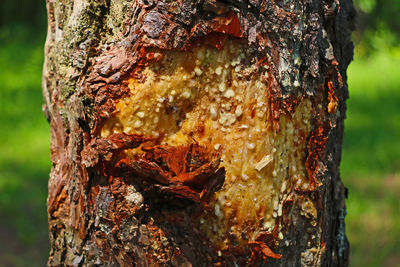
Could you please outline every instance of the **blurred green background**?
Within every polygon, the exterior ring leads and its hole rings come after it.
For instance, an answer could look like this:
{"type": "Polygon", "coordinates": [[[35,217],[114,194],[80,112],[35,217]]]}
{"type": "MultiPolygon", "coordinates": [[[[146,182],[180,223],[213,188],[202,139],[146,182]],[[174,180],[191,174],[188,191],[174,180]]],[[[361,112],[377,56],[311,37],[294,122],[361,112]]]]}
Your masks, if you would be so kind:
{"type": "MultiPolygon", "coordinates": [[[[400,266],[400,41],[400,0],[357,0],[358,22],[353,38],[356,44],[355,57],[348,70],[349,96],[341,170],[342,178],[350,193],[347,203],[348,214],[346,218],[347,233],[351,246],[351,266],[400,266]]],[[[47,180],[51,165],[49,157],[49,126],[42,113],[41,76],[46,25],[45,5],[42,0],[25,0],[21,1],[1,0],[0,7],[0,266],[45,266],[49,249],[47,231],[46,199],[47,193],[47,180]]]]}

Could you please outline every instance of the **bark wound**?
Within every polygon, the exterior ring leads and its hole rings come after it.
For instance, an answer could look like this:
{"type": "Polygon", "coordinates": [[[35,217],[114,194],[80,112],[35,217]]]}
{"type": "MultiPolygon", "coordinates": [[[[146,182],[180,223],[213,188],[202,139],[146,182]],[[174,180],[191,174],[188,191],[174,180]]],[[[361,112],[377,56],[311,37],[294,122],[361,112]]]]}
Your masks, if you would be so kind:
{"type": "MultiPolygon", "coordinates": [[[[52,124],[52,159],[55,164],[50,182],[49,209],[53,247],[49,261],[50,266],[62,262],[73,265],[82,263],[132,265],[145,266],[154,264],[208,266],[254,265],[261,262],[278,264],[282,262],[305,265],[337,256],[326,255],[327,243],[331,238],[324,228],[328,223],[325,217],[325,192],[330,185],[323,180],[327,174],[329,136],[338,123],[344,96],[336,93],[344,90],[341,74],[327,32],[318,32],[318,14],[311,11],[301,18],[300,12],[310,6],[301,3],[288,7],[260,1],[231,3],[207,0],[201,1],[135,1],[123,25],[124,30],[108,44],[99,45],[76,83],[79,88],[64,103],[73,109],[70,118],[62,119],[56,107],[47,102],[52,124]],[[328,47],[320,57],[316,38],[323,38],[328,47]],[[305,242],[298,240],[297,231],[309,229],[305,242]],[[55,248],[64,242],[72,247],[59,254],[55,248]],[[67,128],[74,137],[68,145],[69,136],[63,128],[67,128]],[[286,247],[293,247],[294,253],[284,253],[286,247]],[[56,220],[69,220],[69,225],[56,220]]],[[[52,101],[59,102],[57,93],[50,92],[52,101]]],[[[49,4],[49,13],[54,15],[54,6],[49,4]]]]}
{"type": "MultiPolygon", "coordinates": [[[[122,178],[145,182],[141,192],[158,202],[173,203],[169,199],[173,198],[176,206],[177,198],[203,204],[193,216],[189,216],[187,224],[192,225],[191,232],[201,232],[209,245],[224,255],[231,255],[237,245],[250,251],[241,251],[239,255],[245,258],[249,256],[248,264],[271,257],[277,259],[282,256],[273,252],[268,246],[276,246],[284,230],[278,218],[282,218],[286,198],[294,188],[302,190],[308,187],[307,175],[304,167],[306,140],[309,133],[311,107],[310,100],[296,101],[293,114],[279,120],[279,131],[273,127],[274,119],[270,114],[268,72],[266,66],[253,64],[260,60],[250,53],[244,44],[239,40],[220,35],[196,39],[196,45],[190,44],[185,51],[178,52],[155,49],[140,50],[147,63],[129,75],[126,82],[131,91],[129,96],[118,101],[114,115],[103,123],[97,144],[106,144],[115,153],[122,149],[117,145],[110,146],[118,136],[146,136],[147,140],[153,140],[153,144],[145,144],[136,149],[128,142],[123,152],[115,156],[112,165],[108,165],[104,175],[108,177],[118,175],[122,178]],[[257,241],[265,233],[269,233],[268,245],[261,239],[257,241]]],[[[103,152],[103,147],[92,146],[94,154],[103,152]]],[[[229,20],[228,26],[240,28],[229,20]]],[[[219,31],[230,32],[224,28],[218,26],[219,31]]],[[[232,33],[239,32],[233,28],[232,33]]]]}

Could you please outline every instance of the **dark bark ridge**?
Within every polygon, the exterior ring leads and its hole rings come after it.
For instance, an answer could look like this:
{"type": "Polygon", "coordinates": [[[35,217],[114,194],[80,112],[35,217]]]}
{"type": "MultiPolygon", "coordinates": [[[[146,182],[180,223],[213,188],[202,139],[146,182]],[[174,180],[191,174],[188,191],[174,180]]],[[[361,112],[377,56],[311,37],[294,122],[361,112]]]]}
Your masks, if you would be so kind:
{"type": "MultiPolygon", "coordinates": [[[[49,26],[43,79],[44,111],[50,122],[52,136],[51,153],[53,168],[50,176],[48,206],[51,249],[48,265],[53,266],[63,264],[70,266],[93,265],[145,266],[155,264],[165,265],[226,266],[262,263],[278,266],[346,266],[348,262],[348,243],[344,233],[345,189],[340,180],[339,171],[345,102],[347,96],[346,69],[352,58],[352,44],[349,38],[353,23],[354,11],[351,1],[308,1],[296,2],[251,0],[247,1],[155,1],[151,0],[135,1],[48,1],[49,26]],[[150,61],[157,59],[151,49],[188,51],[195,42],[205,42],[218,48],[223,45],[227,37],[243,40],[261,68],[267,70],[274,130],[279,131],[279,116],[290,116],[299,101],[308,97],[313,105],[312,132],[308,140],[306,165],[310,181],[308,189],[295,192],[296,197],[284,206],[283,215],[278,221],[286,235],[282,241],[273,233],[260,237],[243,248],[220,252],[193,230],[192,219],[207,203],[207,194],[211,194],[221,186],[224,170],[218,167],[218,156],[185,167],[193,172],[203,167],[207,171],[191,174],[202,183],[194,185],[189,178],[177,184],[173,162],[154,161],[155,155],[169,150],[146,137],[126,135],[99,138],[99,130],[106,119],[114,115],[116,101],[130,93],[125,78],[136,75],[150,61]],[[119,156],[121,151],[147,144],[151,145],[139,166],[132,170],[119,156]],[[305,211],[299,203],[313,202],[317,208],[316,218],[311,214],[299,215],[305,211]],[[126,179],[124,172],[136,173],[135,179],[126,179]],[[145,171],[152,173],[146,179],[145,171]],[[288,239],[293,243],[287,246],[288,239]]],[[[202,147],[176,148],[182,155],[180,161],[202,153],[202,147]]]]}

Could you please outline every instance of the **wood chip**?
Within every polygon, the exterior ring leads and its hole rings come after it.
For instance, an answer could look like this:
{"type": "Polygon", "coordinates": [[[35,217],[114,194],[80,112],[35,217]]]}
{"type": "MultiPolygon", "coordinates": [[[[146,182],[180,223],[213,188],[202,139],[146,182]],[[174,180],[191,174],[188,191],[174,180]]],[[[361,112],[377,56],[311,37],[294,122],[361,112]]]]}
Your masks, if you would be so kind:
{"type": "Polygon", "coordinates": [[[270,163],[273,159],[274,158],[270,155],[267,155],[263,157],[259,162],[255,164],[255,169],[258,171],[260,171],[270,163]]]}

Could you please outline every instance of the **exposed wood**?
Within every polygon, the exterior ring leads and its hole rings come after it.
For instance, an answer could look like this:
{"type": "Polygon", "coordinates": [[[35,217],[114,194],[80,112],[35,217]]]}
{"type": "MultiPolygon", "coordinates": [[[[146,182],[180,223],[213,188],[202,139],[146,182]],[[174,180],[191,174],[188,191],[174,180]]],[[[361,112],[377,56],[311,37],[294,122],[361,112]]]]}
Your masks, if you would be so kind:
{"type": "Polygon", "coordinates": [[[51,125],[51,157],[53,164],[49,182],[48,212],[51,248],[48,266],[92,266],[96,265],[145,266],[151,265],[190,266],[346,266],[348,262],[348,246],[344,225],[346,189],[338,177],[347,93],[346,68],[352,58],[353,47],[349,37],[355,14],[350,0],[289,2],[260,0],[238,1],[194,0],[164,1],[143,0],[131,1],[47,0],[49,24],[43,77],[44,111],[51,125]]]}

